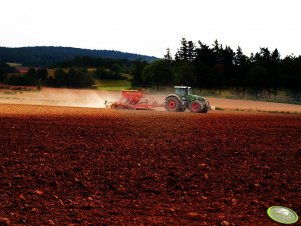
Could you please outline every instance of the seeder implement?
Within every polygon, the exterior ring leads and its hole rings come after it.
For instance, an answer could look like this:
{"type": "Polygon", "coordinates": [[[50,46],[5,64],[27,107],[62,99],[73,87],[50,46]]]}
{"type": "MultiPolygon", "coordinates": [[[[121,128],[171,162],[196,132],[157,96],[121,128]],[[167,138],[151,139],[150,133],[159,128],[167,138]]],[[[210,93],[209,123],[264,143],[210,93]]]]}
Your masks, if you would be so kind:
{"type": "Polygon", "coordinates": [[[136,90],[123,90],[121,99],[119,101],[111,102],[105,101],[106,108],[107,107],[109,107],[115,109],[124,109],[147,110],[151,110],[160,107],[164,107],[164,104],[158,104],[157,102],[149,103],[149,99],[144,98],[144,93],[143,95],[142,91],[136,90]]]}

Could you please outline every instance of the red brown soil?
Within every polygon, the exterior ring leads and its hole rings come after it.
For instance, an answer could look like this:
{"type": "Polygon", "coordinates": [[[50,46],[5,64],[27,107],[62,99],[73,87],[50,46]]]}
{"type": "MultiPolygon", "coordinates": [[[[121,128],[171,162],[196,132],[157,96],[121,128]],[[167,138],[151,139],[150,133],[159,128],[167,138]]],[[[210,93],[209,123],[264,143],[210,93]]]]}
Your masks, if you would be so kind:
{"type": "Polygon", "coordinates": [[[52,225],[100,225],[151,225],[155,224],[174,225],[279,225],[268,218],[266,212],[268,207],[274,205],[283,205],[291,208],[301,215],[301,116],[296,114],[275,114],[223,113],[193,114],[189,112],[177,113],[150,111],[135,111],[119,110],[15,105],[0,105],[0,224],[52,225]]]}

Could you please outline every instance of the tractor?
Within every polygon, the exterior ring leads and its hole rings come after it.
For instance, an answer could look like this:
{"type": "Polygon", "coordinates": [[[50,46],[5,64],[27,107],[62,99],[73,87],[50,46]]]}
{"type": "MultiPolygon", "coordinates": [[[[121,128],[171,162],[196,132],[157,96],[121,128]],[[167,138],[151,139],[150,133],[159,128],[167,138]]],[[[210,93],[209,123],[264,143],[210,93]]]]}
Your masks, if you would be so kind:
{"type": "Polygon", "coordinates": [[[175,90],[175,94],[169,94],[165,99],[165,107],[167,111],[174,112],[183,112],[188,108],[191,112],[196,113],[207,113],[210,108],[209,102],[204,98],[200,96],[192,94],[192,90],[191,87],[185,86],[174,86],[175,90]]]}

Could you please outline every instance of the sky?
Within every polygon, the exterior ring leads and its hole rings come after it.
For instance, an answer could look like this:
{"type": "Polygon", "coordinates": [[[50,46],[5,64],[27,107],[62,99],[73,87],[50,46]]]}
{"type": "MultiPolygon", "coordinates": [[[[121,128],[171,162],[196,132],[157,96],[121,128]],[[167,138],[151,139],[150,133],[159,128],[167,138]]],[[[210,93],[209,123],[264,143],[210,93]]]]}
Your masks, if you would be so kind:
{"type": "Polygon", "coordinates": [[[278,49],[282,57],[293,54],[297,56],[301,55],[301,25],[300,0],[2,0],[0,11],[0,46],[11,47],[36,46],[60,46],[96,49],[116,50],[126,52],[155,56],[161,58],[169,47],[173,56],[179,47],[182,37],[192,41],[198,46],[198,41],[211,46],[216,40],[224,46],[228,45],[235,51],[239,45],[246,55],[257,52],[263,47],[267,47],[271,50],[278,49]]]}

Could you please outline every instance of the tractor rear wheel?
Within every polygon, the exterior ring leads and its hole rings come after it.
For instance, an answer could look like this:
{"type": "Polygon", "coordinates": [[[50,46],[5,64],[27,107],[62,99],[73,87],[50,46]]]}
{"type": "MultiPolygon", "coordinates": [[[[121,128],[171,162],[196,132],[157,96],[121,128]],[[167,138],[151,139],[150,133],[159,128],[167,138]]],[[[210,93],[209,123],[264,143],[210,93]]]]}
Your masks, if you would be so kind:
{"type": "Polygon", "coordinates": [[[203,103],[202,102],[198,100],[195,100],[191,102],[189,106],[190,111],[194,113],[199,113],[203,112],[205,107],[203,103]]]}
{"type": "Polygon", "coordinates": [[[172,112],[176,112],[180,111],[181,107],[181,104],[179,100],[178,99],[178,98],[171,96],[172,97],[168,97],[165,102],[165,107],[167,111],[172,112]]]}

